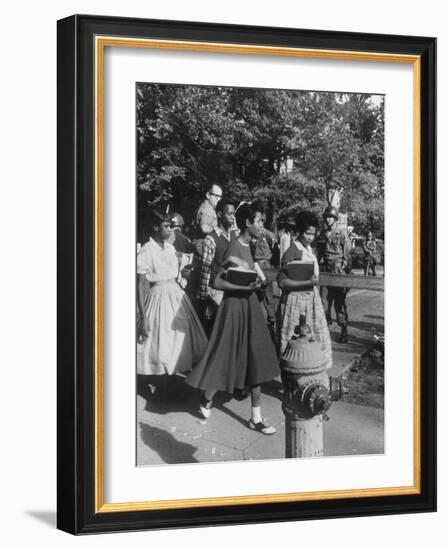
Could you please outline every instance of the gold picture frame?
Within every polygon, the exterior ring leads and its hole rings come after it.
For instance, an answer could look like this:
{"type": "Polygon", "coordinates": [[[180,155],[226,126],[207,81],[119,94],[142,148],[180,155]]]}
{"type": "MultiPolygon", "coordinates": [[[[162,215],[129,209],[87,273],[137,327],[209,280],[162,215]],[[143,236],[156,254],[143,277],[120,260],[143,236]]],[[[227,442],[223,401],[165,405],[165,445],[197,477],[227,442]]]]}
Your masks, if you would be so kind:
{"type": "Polygon", "coordinates": [[[435,324],[434,314],[422,309],[422,288],[433,294],[436,289],[428,287],[435,264],[435,252],[426,235],[434,219],[433,215],[435,138],[431,130],[434,124],[435,39],[354,35],[316,31],[283,30],[198,24],[74,16],[59,22],[59,167],[59,230],[63,235],[71,218],[71,232],[79,234],[75,245],[60,258],[63,276],[59,288],[60,347],[70,338],[70,379],[67,383],[67,351],[59,356],[59,392],[59,480],[58,527],[73,533],[96,532],[168,526],[238,523],[333,516],[345,504],[348,516],[381,513],[386,508],[393,512],[434,509],[434,448],[433,409],[428,402],[428,392],[434,397],[434,357],[428,349],[432,336],[426,331],[435,324]],[[290,493],[116,503],[105,502],[104,429],[104,196],[104,122],[105,52],[108,47],[152,49],[231,54],[282,56],[344,61],[395,63],[413,65],[413,141],[414,263],[413,267],[414,331],[413,397],[414,401],[413,436],[414,481],[410,486],[290,493]],[[90,335],[82,340],[73,332],[75,309],[91,319],[85,329],[90,335]],[[76,204],[78,211],[69,215],[70,199],[90,184],[92,188],[76,204]],[[76,258],[85,258],[82,273],[74,269],[76,258]],[[85,165],[77,171],[74,167],[82,152],[85,165]],[[73,311],[62,308],[72,296],[73,311]],[[88,183],[80,173],[89,174],[88,183]],[[66,172],[71,171],[68,186],[66,172]]]}

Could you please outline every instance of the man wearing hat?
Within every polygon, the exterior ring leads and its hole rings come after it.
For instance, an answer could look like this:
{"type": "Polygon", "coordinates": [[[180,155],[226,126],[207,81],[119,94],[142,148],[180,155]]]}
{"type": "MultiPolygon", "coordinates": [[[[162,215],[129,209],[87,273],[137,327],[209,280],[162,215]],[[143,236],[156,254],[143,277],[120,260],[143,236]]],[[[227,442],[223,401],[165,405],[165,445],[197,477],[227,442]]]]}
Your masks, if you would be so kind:
{"type": "MultiPolygon", "coordinates": [[[[337,209],[333,206],[328,206],[323,213],[324,225],[317,239],[317,250],[320,267],[321,272],[334,273],[347,273],[351,268],[351,262],[350,251],[351,247],[350,240],[345,232],[337,227],[338,213],[337,209]]],[[[332,323],[331,312],[331,308],[333,304],[336,312],[337,323],[341,328],[341,342],[347,342],[347,334],[348,318],[346,300],[348,289],[337,287],[321,287],[321,296],[326,313],[327,320],[329,325],[332,323]]]]}

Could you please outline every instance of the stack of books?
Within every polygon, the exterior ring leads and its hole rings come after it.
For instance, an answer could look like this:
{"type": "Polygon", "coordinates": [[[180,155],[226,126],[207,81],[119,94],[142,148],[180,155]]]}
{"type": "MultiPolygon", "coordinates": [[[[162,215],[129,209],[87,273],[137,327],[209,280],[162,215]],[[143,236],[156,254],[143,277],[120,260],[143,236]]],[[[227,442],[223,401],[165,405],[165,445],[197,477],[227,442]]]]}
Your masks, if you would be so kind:
{"type": "Polygon", "coordinates": [[[288,278],[297,281],[305,281],[310,280],[314,273],[314,262],[310,261],[295,260],[287,263],[287,274],[288,278]]]}
{"type": "Polygon", "coordinates": [[[241,286],[247,286],[256,281],[257,277],[257,272],[247,269],[240,267],[232,267],[227,270],[226,280],[231,283],[241,286]]]}

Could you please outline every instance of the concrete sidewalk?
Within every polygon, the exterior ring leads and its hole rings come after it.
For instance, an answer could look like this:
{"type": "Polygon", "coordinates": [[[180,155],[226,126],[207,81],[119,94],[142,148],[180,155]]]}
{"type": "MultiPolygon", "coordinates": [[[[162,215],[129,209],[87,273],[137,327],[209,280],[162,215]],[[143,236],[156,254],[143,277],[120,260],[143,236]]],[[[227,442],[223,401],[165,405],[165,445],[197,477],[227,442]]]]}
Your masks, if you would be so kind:
{"type": "MultiPolygon", "coordinates": [[[[163,397],[149,394],[137,396],[138,465],[243,460],[285,458],[284,416],[281,407],[283,384],[277,379],[262,386],[262,412],[267,421],[277,429],[277,433],[271,436],[265,436],[247,428],[250,415],[250,398],[239,401],[233,397],[218,393],[209,420],[203,420],[198,411],[200,393],[185,384],[181,375],[170,379],[170,393],[163,397]]],[[[383,428],[384,417],[383,410],[342,402],[334,402],[329,412],[330,420],[324,423],[324,454],[329,456],[384,453],[383,428]]],[[[358,342],[357,346],[335,344],[334,363],[329,375],[338,376],[365,348],[358,342]]]]}
{"type": "MultiPolygon", "coordinates": [[[[273,436],[265,436],[247,428],[250,415],[250,397],[241,401],[220,392],[216,395],[210,418],[206,421],[199,414],[199,392],[185,384],[182,376],[175,376],[170,379],[169,395],[164,396],[152,395],[147,385],[137,397],[137,456],[139,465],[230,461],[285,458],[284,416],[281,407],[283,388],[279,378],[262,386],[262,415],[278,430],[273,436]]],[[[329,456],[380,454],[384,453],[384,413],[382,409],[357,405],[346,402],[334,402],[329,412],[330,420],[324,423],[324,455],[329,456]]],[[[330,376],[338,377],[373,344],[372,329],[383,330],[383,297],[367,291],[349,293],[350,317],[349,342],[345,344],[338,343],[339,329],[334,322],[330,327],[333,344],[333,368],[328,372],[330,376]]]]}
{"type": "MultiPolygon", "coordinates": [[[[250,414],[250,397],[243,401],[218,399],[207,422],[197,413],[198,401],[197,393],[179,380],[175,383],[178,390],[182,389],[182,395],[173,395],[171,399],[158,400],[155,396],[147,402],[139,395],[138,403],[141,408],[138,414],[138,465],[204,462],[213,462],[284,458],[285,452],[284,416],[281,409],[281,393],[280,384],[275,381],[265,387],[262,398],[263,412],[269,423],[277,428],[277,433],[271,436],[265,436],[249,429],[247,424],[250,414]]],[[[383,453],[383,410],[341,402],[335,402],[330,409],[330,420],[324,423],[324,455],[331,456],[383,453]]]]}

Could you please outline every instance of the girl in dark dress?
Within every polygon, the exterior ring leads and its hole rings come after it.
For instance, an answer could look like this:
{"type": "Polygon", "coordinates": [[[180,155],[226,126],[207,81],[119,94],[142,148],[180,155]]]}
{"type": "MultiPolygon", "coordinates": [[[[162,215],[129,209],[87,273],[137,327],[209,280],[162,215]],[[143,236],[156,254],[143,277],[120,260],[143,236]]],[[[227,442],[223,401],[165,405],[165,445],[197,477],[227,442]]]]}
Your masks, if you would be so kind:
{"type": "MultiPolygon", "coordinates": [[[[232,394],[236,391],[250,388],[251,400],[251,417],[248,427],[265,435],[275,434],[275,428],[264,423],[261,414],[261,393],[260,384],[271,380],[279,375],[278,360],[257,298],[254,293],[260,284],[258,280],[248,286],[241,286],[231,283],[225,279],[225,270],[219,270],[214,283],[216,289],[224,291],[224,297],[219,307],[207,349],[201,361],[186,380],[189,385],[202,390],[200,410],[205,419],[209,417],[214,394],[218,391],[224,391],[232,394]]],[[[258,237],[263,227],[262,213],[246,202],[236,211],[236,222],[241,232],[240,236],[230,246],[226,255],[226,265],[236,265],[250,270],[258,271],[252,257],[249,244],[252,238],[258,237]]]]}

